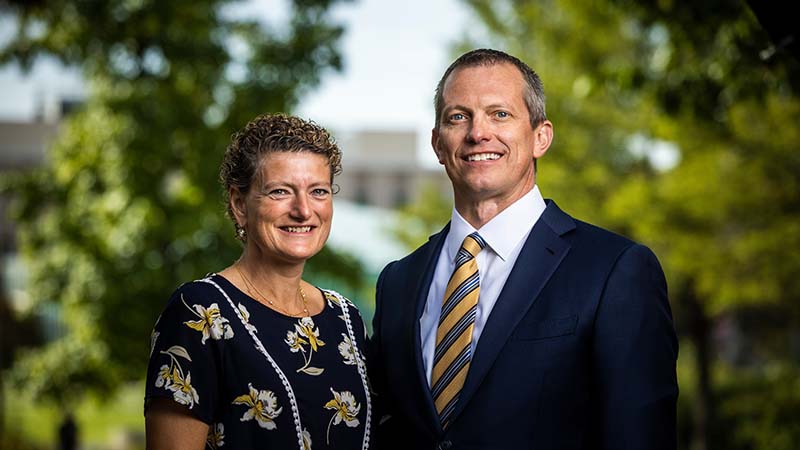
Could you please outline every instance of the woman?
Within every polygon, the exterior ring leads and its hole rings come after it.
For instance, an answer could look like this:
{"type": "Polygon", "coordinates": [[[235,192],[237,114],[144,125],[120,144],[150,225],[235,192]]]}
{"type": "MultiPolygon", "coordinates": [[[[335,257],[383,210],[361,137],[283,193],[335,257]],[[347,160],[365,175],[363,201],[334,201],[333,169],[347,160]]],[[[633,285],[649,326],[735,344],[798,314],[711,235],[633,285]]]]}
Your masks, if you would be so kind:
{"type": "Polygon", "coordinates": [[[260,115],[232,138],[220,171],[220,178],[228,197],[228,213],[245,248],[240,258],[224,270],[178,287],[153,330],[145,403],[147,445],[149,449],[253,448],[276,449],[368,449],[371,408],[363,356],[365,330],[355,305],[334,291],[319,289],[301,279],[305,262],[322,248],[328,236],[332,217],[333,176],[341,171],[341,152],[326,131],[312,122],[284,115],[260,115]]]}

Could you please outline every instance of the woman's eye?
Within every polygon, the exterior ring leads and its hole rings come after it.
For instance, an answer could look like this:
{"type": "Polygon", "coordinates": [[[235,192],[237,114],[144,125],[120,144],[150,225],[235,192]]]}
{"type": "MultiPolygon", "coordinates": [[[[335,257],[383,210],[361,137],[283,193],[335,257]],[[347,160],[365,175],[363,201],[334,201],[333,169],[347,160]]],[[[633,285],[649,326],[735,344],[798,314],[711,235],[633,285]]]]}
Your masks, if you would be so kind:
{"type": "Polygon", "coordinates": [[[504,111],[498,111],[496,114],[497,117],[501,118],[505,118],[509,116],[508,112],[504,111]]]}
{"type": "Polygon", "coordinates": [[[287,195],[288,193],[289,192],[285,189],[284,189],[278,188],[280,189],[274,189],[270,191],[269,190],[269,195],[274,196],[278,196],[287,195]]]}

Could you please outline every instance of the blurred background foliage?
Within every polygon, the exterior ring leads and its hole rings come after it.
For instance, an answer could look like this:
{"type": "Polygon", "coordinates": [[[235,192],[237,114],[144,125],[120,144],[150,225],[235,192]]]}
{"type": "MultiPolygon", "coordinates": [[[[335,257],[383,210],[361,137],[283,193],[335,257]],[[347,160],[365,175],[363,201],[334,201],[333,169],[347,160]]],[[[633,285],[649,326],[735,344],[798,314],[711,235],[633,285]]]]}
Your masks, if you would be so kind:
{"type": "MultiPolygon", "coordinates": [[[[576,0],[465,0],[478,27],[452,53],[490,44],[528,61],[546,83],[548,118],[555,123],[556,143],[538,165],[538,181],[544,194],[573,215],[623,233],[652,247],[665,267],[677,329],[681,337],[679,423],[681,449],[793,449],[800,440],[800,220],[800,61],[764,30],[750,6],[741,0],[695,2],[610,0],[587,2],[576,0]]],[[[8,374],[34,398],[69,405],[88,391],[114,398],[122,381],[142,378],[149,330],[167,295],[178,283],[217,268],[239,255],[230,224],[225,220],[215,171],[230,134],[259,112],[292,110],[300,95],[342,64],[337,45],[343,29],[328,18],[332,1],[295,0],[291,20],[278,30],[220,13],[231,1],[44,1],[7,3],[6,11],[20,19],[19,36],[0,51],[0,62],[30,63],[40,54],[51,54],[82,68],[92,90],[85,106],[70,118],[52,149],[48,168],[5,182],[19,196],[14,218],[21,224],[20,246],[29,259],[31,297],[57,305],[66,323],[59,340],[21,353],[8,374]]],[[[447,221],[452,203],[432,187],[403,210],[394,235],[411,250],[447,221]]],[[[311,261],[309,276],[340,282],[344,291],[364,289],[363,272],[356,257],[326,251],[311,261]]]]}
{"type": "MultiPolygon", "coordinates": [[[[300,96],[328,72],[342,67],[338,45],[343,29],[325,14],[336,0],[298,0],[293,2],[289,22],[270,30],[254,19],[227,14],[236,3],[228,0],[173,1],[89,0],[4,1],[3,12],[17,18],[18,34],[0,50],[0,63],[19,63],[26,69],[41,55],[53,55],[68,65],[80,67],[89,87],[88,101],[65,121],[43,169],[4,180],[4,187],[16,196],[13,215],[18,225],[18,243],[28,265],[30,294],[36,309],[55,304],[63,323],[60,335],[43,347],[20,352],[9,375],[14,387],[27,389],[32,398],[72,408],[89,390],[111,397],[122,382],[140,379],[147,363],[147,336],[167,297],[181,282],[195,279],[234,261],[241,251],[224,211],[222,192],[217,181],[217,171],[231,134],[260,113],[292,110],[300,96]]],[[[361,289],[361,267],[354,258],[326,250],[311,262],[306,277],[334,277],[345,290],[361,289]]]]}

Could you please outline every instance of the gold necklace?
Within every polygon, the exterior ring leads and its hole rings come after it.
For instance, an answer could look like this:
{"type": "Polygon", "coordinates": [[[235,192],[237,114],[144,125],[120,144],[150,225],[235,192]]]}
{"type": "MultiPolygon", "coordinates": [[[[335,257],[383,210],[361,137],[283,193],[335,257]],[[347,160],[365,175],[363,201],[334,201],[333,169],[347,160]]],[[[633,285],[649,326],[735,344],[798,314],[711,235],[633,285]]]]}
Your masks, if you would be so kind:
{"type": "Polygon", "coordinates": [[[290,317],[306,317],[310,316],[307,301],[306,295],[302,287],[303,286],[298,286],[298,292],[302,302],[303,308],[302,313],[291,313],[271,300],[257,289],[253,283],[243,273],[238,266],[234,265],[235,268],[245,283],[247,289],[251,294],[256,293],[259,297],[267,302],[272,308],[277,310],[290,317]]]}

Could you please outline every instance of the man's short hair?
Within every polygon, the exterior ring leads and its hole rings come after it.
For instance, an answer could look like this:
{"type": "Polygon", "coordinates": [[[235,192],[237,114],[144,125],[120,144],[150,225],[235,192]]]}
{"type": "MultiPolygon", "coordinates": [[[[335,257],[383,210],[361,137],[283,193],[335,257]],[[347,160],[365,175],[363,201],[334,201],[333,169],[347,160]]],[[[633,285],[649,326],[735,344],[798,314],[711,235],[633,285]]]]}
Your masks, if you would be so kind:
{"type": "Polygon", "coordinates": [[[451,74],[457,69],[469,67],[488,66],[505,63],[511,64],[519,70],[525,82],[524,100],[529,113],[531,125],[533,129],[546,120],[545,105],[545,98],[543,84],[538,75],[526,64],[517,58],[504,52],[492,49],[476,49],[463,54],[449,66],[437,84],[434,102],[435,110],[435,129],[439,128],[444,105],[443,95],[444,85],[451,74]]]}

